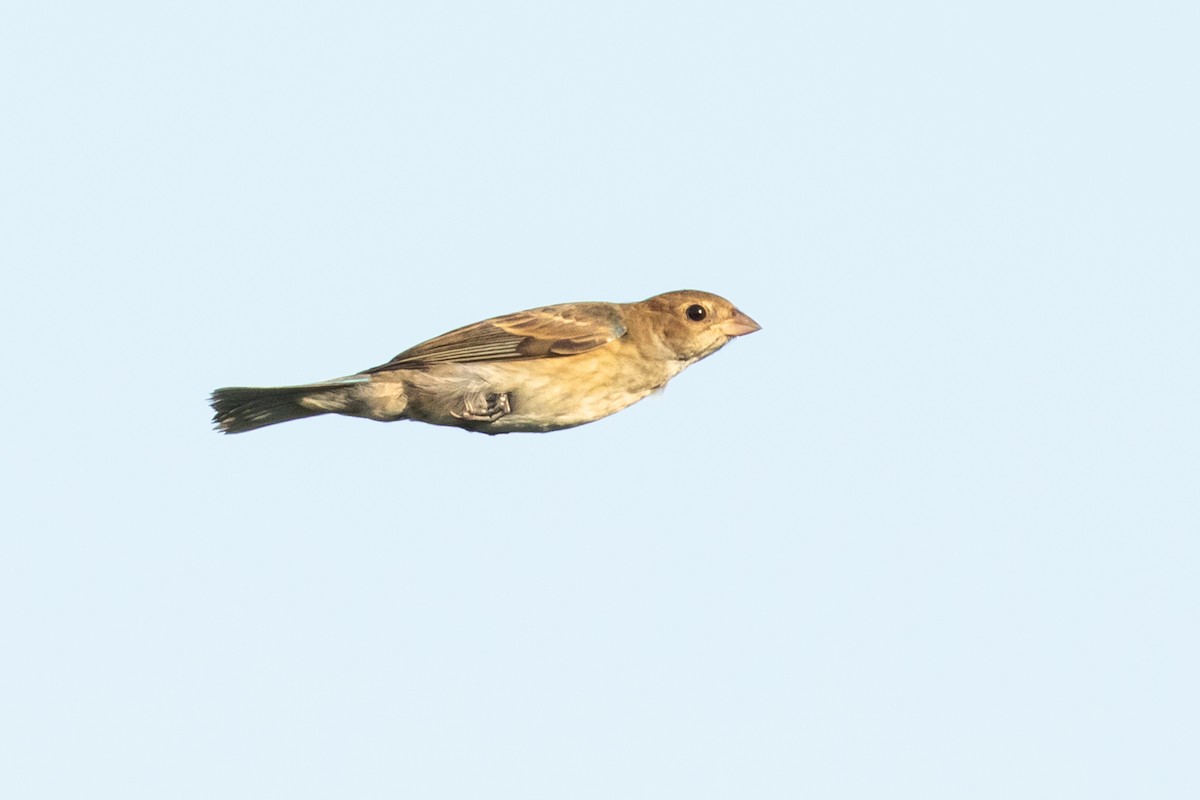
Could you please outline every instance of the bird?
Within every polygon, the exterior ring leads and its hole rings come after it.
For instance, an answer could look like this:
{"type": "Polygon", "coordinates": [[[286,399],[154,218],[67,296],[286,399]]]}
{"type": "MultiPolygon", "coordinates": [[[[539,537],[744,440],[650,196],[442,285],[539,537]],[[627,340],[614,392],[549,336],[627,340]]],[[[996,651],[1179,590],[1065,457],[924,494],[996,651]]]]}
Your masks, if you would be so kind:
{"type": "Polygon", "coordinates": [[[529,309],[464,326],[411,347],[384,364],[345,377],[308,384],[278,387],[225,387],[211,393],[214,428],[226,434],[241,433],[292,420],[332,413],[382,421],[413,420],[488,434],[555,431],[586,424],[611,415],[660,390],[685,368],[722,348],[734,338],[761,330],[760,325],[721,296],[696,290],[680,290],[629,303],[574,302],[529,309]]]}

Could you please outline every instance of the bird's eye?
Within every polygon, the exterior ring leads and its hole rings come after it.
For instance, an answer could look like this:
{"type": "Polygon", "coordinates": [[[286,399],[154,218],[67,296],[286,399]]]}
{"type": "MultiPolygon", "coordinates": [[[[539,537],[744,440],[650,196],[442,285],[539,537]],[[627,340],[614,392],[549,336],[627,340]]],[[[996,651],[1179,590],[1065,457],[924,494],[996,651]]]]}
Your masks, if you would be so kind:
{"type": "Polygon", "coordinates": [[[686,309],[685,314],[691,321],[698,322],[704,320],[707,315],[706,309],[701,305],[697,304],[693,304],[686,309]]]}

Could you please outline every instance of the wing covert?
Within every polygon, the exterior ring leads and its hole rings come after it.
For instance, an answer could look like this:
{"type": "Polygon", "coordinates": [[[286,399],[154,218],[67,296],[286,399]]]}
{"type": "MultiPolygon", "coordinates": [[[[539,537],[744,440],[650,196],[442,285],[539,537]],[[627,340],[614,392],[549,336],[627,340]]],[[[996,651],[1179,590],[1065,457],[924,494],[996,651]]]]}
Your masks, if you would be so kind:
{"type": "Polygon", "coordinates": [[[443,363],[464,363],[526,359],[574,355],[600,347],[624,335],[626,331],[618,306],[608,303],[570,303],[518,312],[465,326],[419,344],[399,354],[387,363],[365,371],[371,373],[443,363]]]}

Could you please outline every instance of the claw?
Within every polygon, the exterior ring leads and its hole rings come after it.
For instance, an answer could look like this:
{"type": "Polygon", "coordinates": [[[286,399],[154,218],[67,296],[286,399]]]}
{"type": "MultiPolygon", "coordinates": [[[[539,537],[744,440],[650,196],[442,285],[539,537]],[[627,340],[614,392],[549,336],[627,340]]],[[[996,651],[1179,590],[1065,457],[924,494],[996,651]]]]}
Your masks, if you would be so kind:
{"type": "Polygon", "coordinates": [[[476,394],[465,398],[465,407],[463,412],[450,412],[455,418],[464,420],[493,422],[511,412],[511,406],[508,393],[490,393],[486,394],[476,394]]]}

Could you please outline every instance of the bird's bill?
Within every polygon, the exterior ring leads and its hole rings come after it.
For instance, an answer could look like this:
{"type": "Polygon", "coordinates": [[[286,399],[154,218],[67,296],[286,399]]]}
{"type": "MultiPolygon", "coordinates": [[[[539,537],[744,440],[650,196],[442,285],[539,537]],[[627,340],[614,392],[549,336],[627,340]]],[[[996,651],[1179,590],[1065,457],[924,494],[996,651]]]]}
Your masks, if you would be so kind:
{"type": "Polygon", "coordinates": [[[749,334],[761,329],[761,326],[748,316],[742,312],[735,309],[731,319],[721,324],[721,331],[728,336],[733,337],[749,334]]]}

